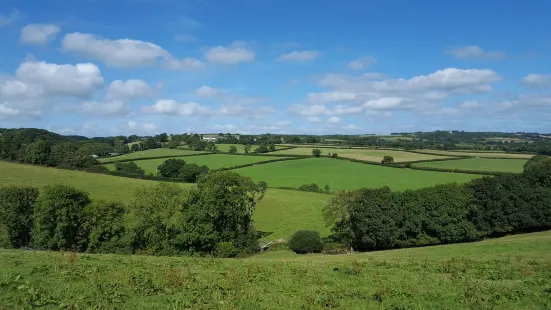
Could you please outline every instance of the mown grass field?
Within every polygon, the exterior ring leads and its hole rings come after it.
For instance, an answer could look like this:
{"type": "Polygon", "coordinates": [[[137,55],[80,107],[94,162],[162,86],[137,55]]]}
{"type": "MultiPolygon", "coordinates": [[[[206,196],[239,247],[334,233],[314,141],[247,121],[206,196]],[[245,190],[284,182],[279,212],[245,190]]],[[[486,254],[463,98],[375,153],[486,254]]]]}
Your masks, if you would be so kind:
{"type": "Polygon", "coordinates": [[[413,166],[420,167],[428,167],[463,170],[478,171],[501,172],[506,172],[521,173],[527,160],[509,158],[511,159],[499,159],[477,158],[470,158],[466,159],[452,160],[446,161],[426,162],[413,164],[413,166]]]}
{"type": "MultiPolygon", "coordinates": [[[[241,153],[240,154],[244,153],[244,145],[240,144],[216,144],[217,148],[218,151],[225,152],[229,152],[229,150],[231,146],[235,146],[237,149],[237,153],[241,153]]],[[[259,145],[251,145],[251,152],[255,150],[259,145]]],[[[283,148],[283,146],[275,145],[276,150],[283,148]]]]}
{"type": "Polygon", "coordinates": [[[486,157],[515,158],[530,159],[535,155],[527,154],[519,154],[499,153],[491,152],[493,153],[483,152],[477,152],[455,151],[431,150],[427,149],[420,149],[415,151],[434,154],[446,156],[469,156],[486,157]]]}
{"type": "MultiPolygon", "coordinates": [[[[188,163],[200,165],[205,165],[211,169],[229,168],[240,165],[249,164],[262,161],[278,159],[280,157],[258,156],[235,155],[213,154],[208,155],[192,156],[181,157],[176,159],[181,159],[188,163]]],[[[156,174],[158,166],[170,158],[157,158],[159,159],[136,160],[135,163],[147,173],[151,173],[156,174]]],[[[104,164],[109,169],[114,171],[114,164],[104,164]]]]}
{"type": "MultiPolygon", "coordinates": [[[[377,162],[381,162],[384,156],[390,156],[394,157],[395,162],[401,162],[425,160],[445,158],[447,156],[432,155],[413,153],[393,150],[357,149],[356,148],[350,149],[345,148],[341,149],[337,148],[318,148],[322,151],[322,156],[326,156],[330,153],[336,153],[341,157],[377,162]]],[[[291,149],[272,152],[274,154],[306,155],[312,155],[312,151],[315,147],[309,148],[305,147],[291,149]]]]}
{"type": "Polygon", "coordinates": [[[549,309],[551,305],[551,232],[541,232],[472,243],[346,255],[291,255],[286,251],[275,251],[247,259],[219,259],[137,256],[97,255],[15,250],[0,250],[0,308],[9,309],[41,307],[55,309],[246,309],[315,309],[328,308],[363,309],[549,309]]]}
{"type": "Polygon", "coordinates": [[[236,169],[232,171],[247,176],[257,181],[265,181],[270,187],[297,187],[304,184],[316,183],[323,188],[326,185],[330,185],[333,191],[345,189],[356,189],[365,187],[376,188],[387,186],[394,190],[414,189],[446,183],[457,182],[463,183],[478,177],[478,175],[414,170],[395,168],[358,163],[343,160],[327,158],[309,158],[296,160],[271,163],[255,166],[236,169]]]}
{"type": "Polygon", "coordinates": [[[146,158],[168,156],[178,156],[194,154],[201,154],[206,152],[192,151],[193,150],[174,149],[161,148],[157,149],[154,149],[136,152],[112,157],[108,157],[99,159],[99,161],[104,163],[117,161],[122,160],[136,159],[137,160],[141,158],[146,158]]]}
{"type": "MultiPolygon", "coordinates": [[[[129,201],[145,186],[154,186],[156,181],[143,180],[82,172],[10,163],[0,161],[0,186],[9,185],[20,185],[40,187],[52,184],[64,184],[73,186],[89,193],[93,199],[102,199],[110,201],[129,201]]],[[[318,230],[326,237],[330,232],[325,226],[322,218],[321,209],[330,195],[269,188],[264,198],[255,209],[253,218],[259,231],[270,233],[262,239],[267,240],[274,240],[280,238],[288,239],[298,229],[305,228],[318,230]]],[[[185,188],[194,184],[175,183],[185,188]]]]}

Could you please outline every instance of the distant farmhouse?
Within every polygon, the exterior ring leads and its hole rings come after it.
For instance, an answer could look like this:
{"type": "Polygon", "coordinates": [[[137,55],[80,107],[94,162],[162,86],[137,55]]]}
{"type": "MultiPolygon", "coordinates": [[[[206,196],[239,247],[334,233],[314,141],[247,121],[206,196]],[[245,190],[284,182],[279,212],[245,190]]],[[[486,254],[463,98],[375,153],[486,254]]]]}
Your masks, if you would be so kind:
{"type": "MultiPolygon", "coordinates": [[[[206,134],[201,136],[204,141],[213,142],[217,142],[224,139],[229,138],[225,135],[213,134],[206,134]]],[[[239,140],[240,139],[240,135],[236,134],[237,135],[230,135],[230,136],[239,140]]]]}

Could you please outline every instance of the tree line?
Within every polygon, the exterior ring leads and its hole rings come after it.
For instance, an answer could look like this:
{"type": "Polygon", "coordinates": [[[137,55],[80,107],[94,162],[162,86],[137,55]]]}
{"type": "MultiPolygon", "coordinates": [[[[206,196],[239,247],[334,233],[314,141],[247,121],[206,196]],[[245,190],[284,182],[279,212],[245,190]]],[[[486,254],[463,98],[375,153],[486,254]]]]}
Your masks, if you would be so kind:
{"type": "Polygon", "coordinates": [[[333,196],[323,210],[324,219],[328,225],[332,227],[333,238],[357,250],[367,251],[472,241],[509,234],[551,229],[551,158],[544,156],[537,156],[526,163],[523,174],[508,174],[478,179],[466,184],[450,184],[401,192],[392,192],[388,187],[340,192],[333,196]]]}
{"type": "Polygon", "coordinates": [[[32,187],[14,186],[0,187],[0,247],[27,248],[45,250],[68,250],[81,252],[158,255],[213,255],[221,257],[231,257],[250,254],[258,250],[258,236],[252,221],[252,216],[256,205],[263,197],[266,190],[265,183],[255,183],[249,179],[227,171],[202,175],[195,188],[185,189],[173,184],[163,183],[139,190],[129,203],[92,200],[86,192],[64,185],[52,185],[39,189],[32,187]]]}

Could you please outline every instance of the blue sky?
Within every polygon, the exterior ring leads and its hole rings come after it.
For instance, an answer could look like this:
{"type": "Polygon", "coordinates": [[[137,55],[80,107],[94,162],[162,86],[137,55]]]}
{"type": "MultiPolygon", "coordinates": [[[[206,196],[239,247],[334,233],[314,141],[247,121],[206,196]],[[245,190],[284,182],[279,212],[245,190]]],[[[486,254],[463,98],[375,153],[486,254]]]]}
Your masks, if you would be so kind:
{"type": "Polygon", "coordinates": [[[200,132],[281,133],[384,133],[421,130],[518,131],[551,132],[551,1],[331,1],[245,0],[225,1],[203,0],[61,0],[41,1],[3,0],[0,7],[0,127],[39,127],[66,134],[98,135],[200,132]]]}

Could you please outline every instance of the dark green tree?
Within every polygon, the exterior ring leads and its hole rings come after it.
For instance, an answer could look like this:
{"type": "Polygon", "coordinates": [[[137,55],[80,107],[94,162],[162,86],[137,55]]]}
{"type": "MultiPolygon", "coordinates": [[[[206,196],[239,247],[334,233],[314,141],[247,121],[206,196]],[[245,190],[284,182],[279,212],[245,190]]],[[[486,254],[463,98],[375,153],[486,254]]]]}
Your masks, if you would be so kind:
{"type": "Polygon", "coordinates": [[[394,162],[394,158],[391,156],[384,156],[383,160],[380,162],[383,164],[393,164],[394,162]]]}
{"type": "Polygon", "coordinates": [[[234,145],[230,146],[229,151],[230,154],[234,154],[237,153],[237,149],[236,146],[232,146],[234,145]]]}
{"type": "Polygon", "coordinates": [[[180,168],[178,177],[186,182],[194,183],[198,180],[197,179],[201,174],[208,173],[209,169],[207,166],[203,165],[204,166],[199,166],[195,164],[185,164],[180,168]]]}
{"type": "Polygon", "coordinates": [[[8,186],[6,187],[0,187],[0,224],[5,226],[7,229],[8,239],[12,247],[17,248],[28,246],[31,240],[31,234],[33,223],[33,213],[35,204],[39,193],[37,188],[29,187],[8,186]]]}
{"type": "Polygon", "coordinates": [[[116,202],[95,201],[85,207],[84,211],[85,215],[85,221],[83,225],[89,240],[88,245],[87,252],[94,253],[107,253],[130,254],[132,251],[130,240],[127,240],[125,225],[125,208],[123,204],[116,202]]]}
{"type": "Polygon", "coordinates": [[[180,173],[180,169],[186,164],[184,160],[180,159],[176,159],[172,158],[165,161],[158,168],[160,174],[164,177],[171,178],[175,178],[179,177],[180,173]]]}
{"type": "Polygon", "coordinates": [[[139,175],[141,176],[145,175],[145,171],[139,167],[133,162],[116,162],[114,163],[115,169],[115,171],[121,172],[127,174],[139,175]]]}
{"type": "Polygon", "coordinates": [[[51,150],[48,141],[43,140],[39,140],[30,144],[25,148],[23,157],[25,162],[33,164],[43,165],[46,164],[49,158],[51,150]]]}
{"type": "Polygon", "coordinates": [[[320,157],[321,153],[321,150],[317,149],[312,149],[312,155],[316,157],[320,157]]]}
{"type": "Polygon", "coordinates": [[[244,147],[244,153],[246,154],[250,153],[251,147],[251,145],[247,144],[245,144],[244,147]]]}

